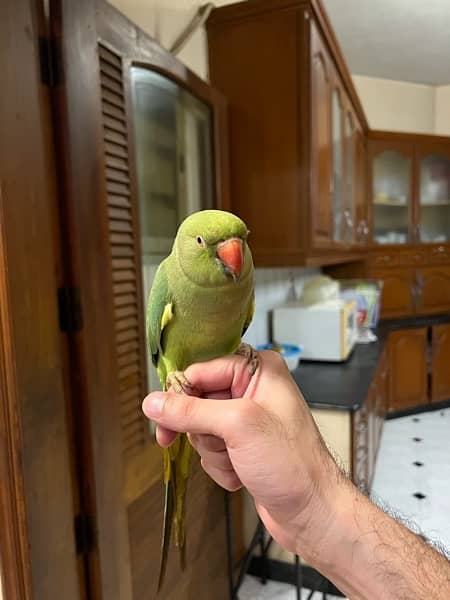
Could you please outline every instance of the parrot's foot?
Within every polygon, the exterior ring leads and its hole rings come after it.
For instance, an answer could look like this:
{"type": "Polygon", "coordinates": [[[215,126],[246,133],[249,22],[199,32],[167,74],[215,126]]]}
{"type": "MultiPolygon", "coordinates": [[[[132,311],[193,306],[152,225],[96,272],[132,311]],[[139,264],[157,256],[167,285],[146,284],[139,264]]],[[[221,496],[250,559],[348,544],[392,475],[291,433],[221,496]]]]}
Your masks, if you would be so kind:
{"type": "Polygon", "coordinates": [[[253,375],[256,371],[258,367],[259,363],[259,356],[256,350],[250,345],[246,343],[241,343],[235,353],[236,354],[245,357],[248,363],[249,367],[250,374],[253,375]]]}
{"type": "Polygon", "coordinates": [[[177,393],[183,393],[189,395],[198,395],[198,391],[189,381],[186,377],[183,371],[171,371],[167,376],[166,380],[166,384],[167,390],[170,386],[177,393]]]}

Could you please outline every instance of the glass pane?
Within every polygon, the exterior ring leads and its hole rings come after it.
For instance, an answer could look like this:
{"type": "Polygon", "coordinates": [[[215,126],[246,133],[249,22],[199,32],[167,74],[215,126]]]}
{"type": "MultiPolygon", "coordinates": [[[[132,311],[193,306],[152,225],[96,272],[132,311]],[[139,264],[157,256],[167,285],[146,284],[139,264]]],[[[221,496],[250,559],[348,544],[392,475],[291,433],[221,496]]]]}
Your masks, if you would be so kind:
{"type": "Polygon", "coordinates": [[[354,236],[354,186],[354,130],[352,117],[348,112],[345,119],[346,162],[346,208],[345,213],[346,229],[345,241],[350,242],[353,240],[354,236]]]}
{"type": "Polygon", "coordinates": [[[342,187],[343,189],[342,175],[343,171],[342,166],[342,131],[341,108],[341,100],[338,92],[335,87],[333,90],[331,105],[331,114],[333,141],[333,205],[334,227],[333,239],[337,241],[342,240],[342,187]]]}
{"type": "Polygon", "coordinates": [[[342,166],[343,162],[342,149],[343,142],[342,137],[341,103],[339,94],[336,89],[333,89],[332,96],[332,132],[333,154],[333,201],[334,231],[333,239],[339,242],[342,238],[342,199],[343,177],[343,170],[342,166]]]}
{"type": "Polygon", "coordinates": [[[159,74],[141,67],[132,67],[130,71],[132,93],[138,191],[143,254],[152,258],[151,262],[157,262],[169,252],[179,223],[189,214],[199,209],[212,206],[213,199],[212,132],[211,109],[175,83],[159,74]]]}
{"type": "Polygon", "coordinates": [[[444,242],[450,240],[450,160],[445,157],[437,155],[431,155],[421,161],[420,174],[420,241],[425,242],[444,242]]]}
{"type": "MultiPolygon", "coordinates": [[[[169,253],[179,223],[189,214],[197,210],[213,206],[214,197],[213,188],[214,176],[212,143],[213,133],[211,108],[166,77],[142,67],[132,67],[130,71],[136,163],[137,187],[140,219],[144,301],[145,306],[158,265],[169,253]]],[[[161,386],[149,356],[147,356],[150,389],[157,389],[161,386]]]]}
{"type": "Polygon", "coordinates": [[[385,151],[374,158],[373,167],[374,238],[376,242],[393,244],[398,243],[407,243],[409,234],[410,181],[411,165],[411,159],[395,151],[385,151]]]}

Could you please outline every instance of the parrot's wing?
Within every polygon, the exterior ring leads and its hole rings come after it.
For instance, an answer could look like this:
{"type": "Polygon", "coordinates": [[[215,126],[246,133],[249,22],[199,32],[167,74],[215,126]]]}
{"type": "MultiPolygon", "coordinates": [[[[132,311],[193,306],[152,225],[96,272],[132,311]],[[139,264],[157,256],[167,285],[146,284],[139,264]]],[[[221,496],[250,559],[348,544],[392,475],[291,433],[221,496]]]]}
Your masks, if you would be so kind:
{"type": "Polygon", "coordinates": [[[244,335],[252,321],[254,315],[255,309],[255,297],[254,290],[253,290],[248,307],[247,312],[247,314],[242,333],[242,337],[244,335]]]}
{"type": "Polygon", "coordinates": [[[165,261],[163,261],[158,268],[153,283],[149,297],[147,311],[147,335],[153,364],[157,367],[159,355],[162,351],[162,337],[164,329],[173,317],[173,304],[170,297],[169,286],[165,268],[165,261]]]}

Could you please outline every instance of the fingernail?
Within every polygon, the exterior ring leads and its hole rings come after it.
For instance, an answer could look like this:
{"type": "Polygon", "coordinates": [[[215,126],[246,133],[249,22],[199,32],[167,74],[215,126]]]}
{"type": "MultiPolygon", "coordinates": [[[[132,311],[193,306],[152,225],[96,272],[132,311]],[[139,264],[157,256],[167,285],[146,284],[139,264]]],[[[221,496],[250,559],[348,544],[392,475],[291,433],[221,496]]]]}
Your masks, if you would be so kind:
{"type": "Polygon", "coordinates": [[[146,415],[150,417],[155,417],[159,416],[162,412],[163,406],[165,402],[165,395],[161,393],[153,393],[144,400],[143,410],[146,415]]]}

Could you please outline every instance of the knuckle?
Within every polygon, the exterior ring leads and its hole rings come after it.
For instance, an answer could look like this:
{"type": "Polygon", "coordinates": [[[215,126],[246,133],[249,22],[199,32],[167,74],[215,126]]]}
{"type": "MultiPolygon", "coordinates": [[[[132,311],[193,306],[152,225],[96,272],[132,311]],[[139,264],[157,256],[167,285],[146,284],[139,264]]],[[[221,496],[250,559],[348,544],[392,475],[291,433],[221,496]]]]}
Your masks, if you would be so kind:
{"type": "Polygon", "coordinates": [[[270,352],[271,359],[275,367],[285,369],[287,368],[286,362],[280,353],[272,350],[268,352],[270,352]]]}

